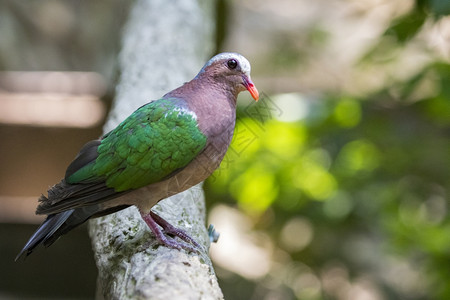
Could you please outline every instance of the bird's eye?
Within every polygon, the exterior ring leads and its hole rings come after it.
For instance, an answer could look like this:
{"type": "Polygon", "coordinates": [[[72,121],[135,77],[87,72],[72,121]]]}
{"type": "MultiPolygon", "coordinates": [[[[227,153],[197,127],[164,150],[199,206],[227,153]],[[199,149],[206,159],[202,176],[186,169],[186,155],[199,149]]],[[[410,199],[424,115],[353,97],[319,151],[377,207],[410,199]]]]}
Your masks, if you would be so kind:
{"type": "Polygon", "coordinates": [[[237,61],[235,59],[231,59],[227,61],[227,65],[230,70],[231,70],[235,69],[238,65],[237,61]]]}

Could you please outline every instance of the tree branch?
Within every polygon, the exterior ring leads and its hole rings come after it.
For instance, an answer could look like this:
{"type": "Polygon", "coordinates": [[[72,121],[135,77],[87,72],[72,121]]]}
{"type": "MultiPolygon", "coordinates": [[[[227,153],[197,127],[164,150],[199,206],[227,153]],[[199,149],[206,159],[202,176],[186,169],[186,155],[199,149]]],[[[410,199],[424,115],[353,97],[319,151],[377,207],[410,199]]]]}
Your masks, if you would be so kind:
{"type": "MultiPolygon", "coordinates": [[[[212,46],[213,18],[213,1],[188,0],[170,1],[158,0],[152,1],[138,0],[133,5],[123,36],[123,47],[119,57],[119,63],[122,72],[114,105],[104,129],[105,133],[115,127],[133,111],[151,99],[157,99],[167,92],[189,80],[198,72],[211,53],[212,46]]],[[[135,208],[131,207],[120,212],[89,221],[89,229],[99,273],[97,291],[97,299],[223,299],[208,253],[197,254],[160,247],[135,208]]],[[[205,246],[205,252],[209,247],[209,240],[205,225],[205,209],[203,192],[200,184],[185,192],[164,200],[152,209],[176,227],[186,230],[199,243],[205,246]]]]}

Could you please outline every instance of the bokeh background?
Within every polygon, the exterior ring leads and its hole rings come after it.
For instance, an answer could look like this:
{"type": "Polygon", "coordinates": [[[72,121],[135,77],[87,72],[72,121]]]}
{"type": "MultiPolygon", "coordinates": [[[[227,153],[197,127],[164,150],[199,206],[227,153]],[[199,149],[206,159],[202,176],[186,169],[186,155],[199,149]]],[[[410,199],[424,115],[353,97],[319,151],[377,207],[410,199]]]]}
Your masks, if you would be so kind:
{"type": "MultiPolygon", "coordinates": [[[[218,244],[212,245],[211,253],[225,299],[450,299],[450,16],[450,2],[446,0],[292,0],[246,1],[220,0],[217,4],[216,52],[237,50],[252,62],[252,78],[262,95],[256,104],[244,93],[240,96],[236,131],[232,146],[220,169],[204,184],[210,220],[221,234],[218,244]]],[[[36,252],[24,263],[12,263],[15,255],[42,219],[33,215],[37,196],[59,179],[79,148],[88,140],[99,136],[114,94],[121,29],[127,17],[130,3],[122,1],[2,0],[0,7],[0,299],[92,299],[95,294],[96,270],[85,227],[81,227],[45,251],[36,252]]]]}

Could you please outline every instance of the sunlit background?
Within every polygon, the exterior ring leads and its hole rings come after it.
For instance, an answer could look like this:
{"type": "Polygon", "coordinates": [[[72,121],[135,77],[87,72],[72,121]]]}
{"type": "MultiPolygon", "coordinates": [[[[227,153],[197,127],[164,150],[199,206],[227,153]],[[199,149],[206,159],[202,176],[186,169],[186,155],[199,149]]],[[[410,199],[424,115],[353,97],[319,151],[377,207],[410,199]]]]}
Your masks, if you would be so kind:
{"type": "MultiPolygon", "coordinates": [[[[221,167],[205,184],[209,219],[221,234],[218,244],[212,245],[211,254],[225,299],[450,299],[450,16],[450,2],[446,0],[324,0],[228,1],[217,1],[217,51],[238,51],[252,62],[252,79],[262,94],[259,103],[253,103],[248,95],[240,95],[237,125],[233,143],[221,167]]],[[[120,43],[120,29],[127,17],[128,3],[115,1],[97,3],[53,0],[34,1],[0,1],[0,251],[0,299],[90,299],[94,297],[96,271],[85,228],[78,229],[47,250],[38,252],[24,264],[13,264],[13,258],[41,219],[33,215],[38,195],[60,179],[66,166],[86,140],[98,137],[112,99],[117,72],[116,57],[120,43]]]]}

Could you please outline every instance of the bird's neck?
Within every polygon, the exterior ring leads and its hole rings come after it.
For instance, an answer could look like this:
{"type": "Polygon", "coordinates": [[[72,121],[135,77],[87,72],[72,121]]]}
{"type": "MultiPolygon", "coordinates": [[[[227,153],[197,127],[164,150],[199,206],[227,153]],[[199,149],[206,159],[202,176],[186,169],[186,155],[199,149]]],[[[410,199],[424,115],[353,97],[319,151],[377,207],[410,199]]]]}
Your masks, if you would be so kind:
{"type": "Polygon", "coordinates": [[[176,96],[183,95],[192,96],[196,98],[205,98],[218,97],[222,96],[227,99],[232,100],[236,103],[237,96],[241,90],[236,89],[234,86],[223,81],[217,80],[211,77],[201,76],[203,74],[198,74],[195,78],[176,89],[170,92],[170,96],[176,96]]]}
{"type": "Polygon", "coordinates": [[[224,84],[210,80],[206,80],[201,77],[197,77],[164,96],[180,98],[186,101],[189,107],[197,116],[200,129],[205,133],[215,135],[221,134],[221,132],[230,128],[234,129],[234,125],[236,116],[236,101],[238,92],[233,91],[224,84]]]}

